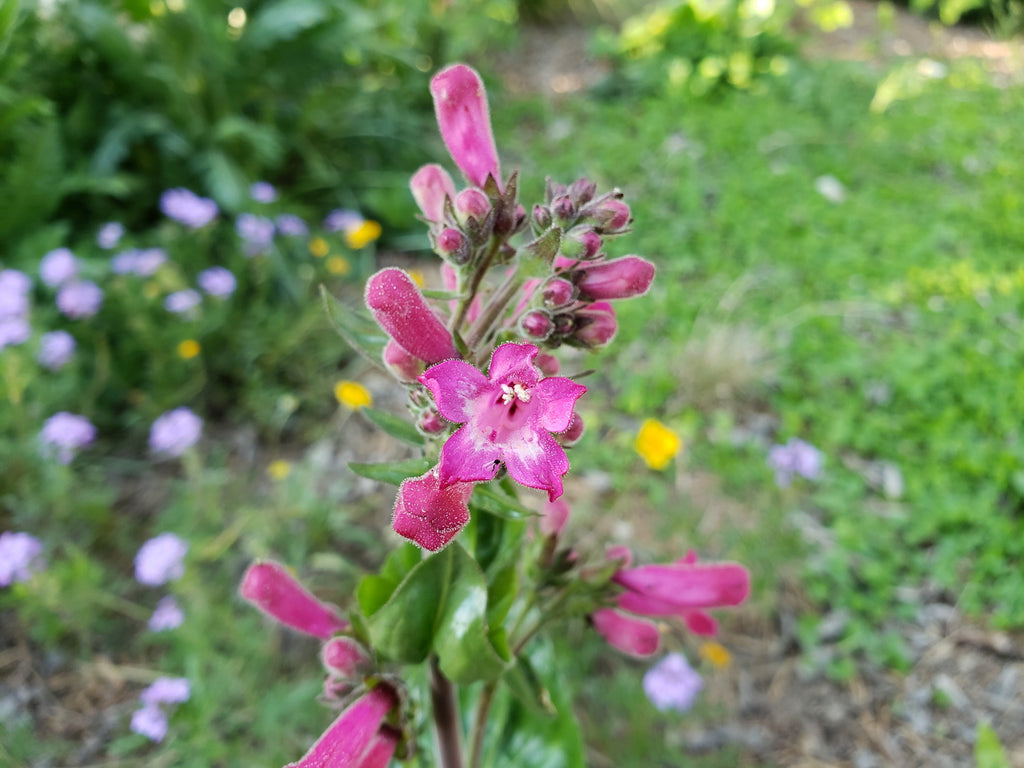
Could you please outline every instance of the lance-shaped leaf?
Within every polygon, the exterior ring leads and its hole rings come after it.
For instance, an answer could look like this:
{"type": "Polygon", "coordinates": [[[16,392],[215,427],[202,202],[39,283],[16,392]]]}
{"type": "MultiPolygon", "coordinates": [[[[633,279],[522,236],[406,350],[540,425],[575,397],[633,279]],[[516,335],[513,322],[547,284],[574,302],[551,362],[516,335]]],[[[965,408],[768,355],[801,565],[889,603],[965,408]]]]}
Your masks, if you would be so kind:
{"type": "Polygon", "coordinates": [[[426,459],[412,459],[402,461],[378,463],[359,463],[353,462],[349,463],[349,468],[355,473],[366,478],[398,486],[407,478],[422,475],[430,468],[431,462],[426,459]]]}
{"type": "Polygon", "coordinates": [[[388,340],[374,320],[364,313],[354,310],[332,296],[322,285],[320,291],[322,303],[332,325],[342,338],[355,350],[375,365],[380,366],[384,347],[388,340]]]}
{"type": "Polygon", "coordinates": [[[372,408],[367,407],[360,409],[360,413],[367,418],[387,434],[398,439],[415,446],[422,446],[425,440],[422,434],[417,430],[415,426],[406,420],[392,414],[372,408]]]}

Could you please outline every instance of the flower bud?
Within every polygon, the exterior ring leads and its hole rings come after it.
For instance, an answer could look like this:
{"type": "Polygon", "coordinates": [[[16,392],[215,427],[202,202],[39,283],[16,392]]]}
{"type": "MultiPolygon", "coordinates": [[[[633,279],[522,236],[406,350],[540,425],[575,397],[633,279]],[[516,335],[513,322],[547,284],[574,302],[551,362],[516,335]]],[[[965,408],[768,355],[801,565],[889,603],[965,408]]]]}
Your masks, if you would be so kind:
{"type": "Polygon", "coordinates": [[[321,650],[321,662],[329,674],[349,678],[357,676],[370,660],[368,652],[355,640],[349,637],[334,637],[325,642],[321,650]]]}
{"type": "Polygon", "coordinates": [[[273,562],[256,562],[247,569],[240,587],[240,594],[245,599],[278,621],[294,629],[326,640],[336,632],[346,630],[350,624],[340,617],[334,610],[318,600],[311,594],[282,566],[273,562]]]}
{"type": "Polygon", "coordinates": [[[652,263],[638,256],[628,256],[618,259],[588,264],[578,271],[576,283],[582,298],[592,300],[603,300],[629,298],[644,294],[649,289],[655,273],[655,268],[652,263]]]}
{"type": "Polygon", "coordinates": [[[448,429],[448,424],[435,409],[431,408],[422,412],[419,417],[417,423],[419,430],[429,435],[438,434],[448,429]]]}
{"type": "Polygon", "coordinates": [[[410,188],[416,202],[424,216],[428,221],[436,223],[443,220],[445,201],[446,197],[450,199],[455,199],[455,190],[453,182],[449,175],[441,166],[434,164],[429,164],[421,167],[412,177],[410,181],[410,188]]]}
{"type": "Polygon", "coordinates": [[[432,78],[430,88],[434,100],[435,112],[442,137],[454,161],[470,182],[482,188],[490,175],[500,184],[499,162],[491,128],[486,93],[481,79],[474,69],[462,64],[455,64],[444,69],[432,78]]]}
{"type": "Polygon", "coordinates": [[[423,362],[407,352],[393,339],[389,339],[385,346],[382,354],[383,362],[388,369],[399,381],[409,383],[414,382],[423,371],[423,362]]]}
{"type": "Polygon", "coordinates": [[[464,264],[469,260],[470,248],[468,240],[459,230],[450,227],[442,230],[436,237],[436,249],[439,255],[455,264],[464,264]]]}
{"type": "Polygon", "coordinates": [[[579,206],[583,206],[592,200],[596,192],[596,184],[585,178],[580,178],[572,183],[569,188],[569,194],[579,206]]]}
{"type": "Polygon", "coordinates": [[[462,219],[470,218],[482,221],[491,210],[491,202],[485,193],[475,188],[467,188],[458,193],[455,200],[455,209],[462,219]]]}
{"type": "Polygon", "coordinates": [[[397,533],[431,552],[436,552],[445,546],[463,529],[470,519],[468,504],[475,483],[455,481],[445,487],[441,487],[437,465],[422,476],[404,480],[399,488],[394,511],[392,526],[397,533]]]}
{"type": "Polygon", "coordinates": [[[583,420],[578,413],[574,411],[568,428],[563,432],[555,436],[558,442],[563,446],[568,447],[577,443],[584,433],[585,429],[585,425],[583,420]]]}
{"type": "Polygon", "coordinates": [[[575,299],[576,293],[576,287],[569,281],[562,278],[550,278],[544,286],[542,292],[542,299],[545,306],[553,309],[563,307],[568,305],[575,299]]]}
{"type": "Polygon", "coordinates": [[[409,354],[430,364],[459,357],[450,332],[433,313],[416,285],[407,273],[397,268],[386,268],[373,275],[367,283],[365,299],[378,324],[409,354]]]}
{"type": "Polygon", "coordinates": [[[586,260],[594,258],[600,251],[602,244],[602,240],[600,236],[590,228],[578,234],[573,234],[571,237],[575,240],[579,241],[583,247],[582,253],[577,257],[586,260]]]}
{"type": "Polygon", "coordinates": [[[520,322],[521,329],[526,336],[532,340],[537,341],[542,341],[547,339],[551,334],[554,329],[554,324],[548,314],[540,310],[535,310],[524,315],[520,322]]]}
{"type": "Polygon", "coordinates": [[[535,359],[534,363],[544,376],[548,377],[555,376],[560,372],[560,361],[554,356],[544,352],[540,352],[535,359]]]}
{"type": "Polygon", "coordinates": [[[569,196],[563,195],[554,200],[552,206],[552,211],[555,217],[564,222],[570,222],[575,219],[577,212],[577,208],[569,196]]]}
{"type": "Polygon", "coordinates": [[[534,206],[532,215],[535,228],[539,231],[543,231],[547,229],[551,226],[553,219],[552,214],[550,209],[539,204],[534,206]]]}
{"type": "Polygon", "coordinates": [[[583,347],[590,348],[597,348],[607,345],[613,338],[617,330],[617,323],[614,311],[611,305],[606,302],[597,302],[577,311],[574,316],[575,328],[569,341],[583,347]]]}
{"type": "Polygon", "coordinates": [[[631,222],[631,212],[629,206],[619,199],[611,198],[602,203],[600,210],[603,218],[606,222],[603,227],[606,232],[620,232],[631,222]]]}

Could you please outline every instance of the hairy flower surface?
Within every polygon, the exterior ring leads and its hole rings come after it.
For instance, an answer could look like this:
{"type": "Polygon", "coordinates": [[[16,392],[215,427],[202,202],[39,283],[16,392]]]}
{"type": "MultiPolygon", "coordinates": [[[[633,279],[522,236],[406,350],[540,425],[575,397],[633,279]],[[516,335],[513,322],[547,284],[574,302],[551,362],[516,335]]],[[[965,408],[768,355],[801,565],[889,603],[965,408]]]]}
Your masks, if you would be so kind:
{"type": "Polygon", "coordinates": [[[389,729],[382,727],[383,721],[391,709],[398,705],[398,698],[389,685],[381,684],[365,693],[346,708],[298,762],[289,764],[284,768],[367,768],[388,765],[396,745],[396,740],[389,729]]]}
{"type": "Polygon", "coordinates": [[[301,585],[283,566],[274,562],[266,561],[252,564],[245,573],[240,587],[241,596],[273,618],[289,627],[324,640],[329,638],[336,632],[343,631],[350,626],[333,608],[321,602],[301,585]]]}
{"type": "Polygon", "coordinates": [[[429,364],[459,356],[449,331],[434,314],[416,284],[407,272],[396,268],[386,268],[376,273],[367,281],[365,301],[378,323],[398,345],[411,355],[429,364]]]}
{"type": "Polygon", "coordinates": [[[670,653],[645,673],[643,680],[643,689],[648,698],[657,709],[662,711],[673,710],[683,712],[691,708],[703,686],[703,679],[689,664],[685,657],[679,653],[670,653]]]}
{"type": "Polygon", "coordinates": [[[163,533],[145,542],[137,553],[134,561],[136,581],[144,585],[157,587],[184,575],[184,558],[189,548],[188,543],[173,533],[163,533]]]}
{"type": "Polygon", "coordinates": [[[576,401],[587,389],[565,377],[543,378],[533,362],[540,350],[531,344],[506,343],[498,347],[492,356],[487,376],[470,364],[457,360],[445,361],[428,369],[418,379],[432,392],[441,416],[452,422],[464,424],[445,443],[441,452],[439,475],[442,487],[457,482],[486,481],[494,478],[503,463],[515,481],[526,486],[546,490],[551,501],[562,494],[562,476],[569,470],[569,463],[564,450],[550,434],[563,432],[570,426],[576,401]]]}
{"type": "Polygon", "coordinates": [[[404,480],[399,488],[393,518],[393,527],[396,532],[427,550],[434,552],[444,547],[463,529],[470,519],[468,501],[474,484],[466,482],[453,482],[445,486],[440,483],[437,466],[421,476],[404,480]]]}
{"type": "Polygon", "coordinates": [[[479,187],[483,187],[489,175],[500,183],[499,161],[491,127],[487,98],[483,82],[475,70],[463,64],[455,64],[440,71],[431,79],[430,89],[434,100],[435,112],[442,137],[454,161],[470,182],[479,187]]]}

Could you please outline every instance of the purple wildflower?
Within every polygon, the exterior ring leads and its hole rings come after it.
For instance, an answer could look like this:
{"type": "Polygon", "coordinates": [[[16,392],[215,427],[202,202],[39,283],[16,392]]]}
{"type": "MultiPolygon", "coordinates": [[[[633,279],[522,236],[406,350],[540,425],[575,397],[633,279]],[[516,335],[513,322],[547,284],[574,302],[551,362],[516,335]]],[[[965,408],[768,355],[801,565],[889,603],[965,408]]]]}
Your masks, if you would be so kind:
{"type": "Polygon", "coordinates": [[[197,282],[201,289],[211,296],[223,298],[232,294],[236,288],[236,280],[234,276],[227,268],[216,266],[202,271],[197,278],[197,282]]]}
{"type": "Polygon", "coordinates": [[[184,573],[184,558],[189,548],[188,543],[173,533],[163,533],[145,542],[137,553],[134,561],[135,567],[135,577],[138,582],[147,586],[160,586],[169,581],[179,579],[184,573]]]}
{"type": "Polygon", "coordinates": [[[189,409],[185,407],[179,407],[161,415],[152,424],[149,437],[149,447],[155,452],[174,457],[180,456],[197,443],[200,436],[203,424],[202,419],[189,409]]]}
{"type": "Polygon", "coordinates": [[[70,250],[66,248],[58,248],[47,253],[40,261],[39,270],[41,279],[47,286],[55,288],[71,280],[77,276],[79,268],[78,261],[70,250]]]}
{"type": "Polygon", "coordinates": [[[0,270],[0,318],[9,317],[20,317],[28,312],[28,293],[31,288],[31,279],[22,272],[11,269],[0,270]]]}
{"type": "Polygon", "coordinates": [[[308,235],[308,227],[305,221],[297,215],[291,214],[281,214],[276,218],[275,222],[277,229],[282,235],[295,237],[308,235]]]}
{"type": "Polygon", "coordinates": [[[323,225],[324,229],[329,232],[347,231],[361,224],[365,220],[359,212],[347,209],[334,209],[328,213],[324,220],[323,225]]]}
{"type": "Polygon", "coordinates": [[[29,533],[8,531],[0,534],[0,587],[5,587],[15,582],[27,581],[31,577],[32,573],[42,568],[41,556],[43,548],[41,542],[29,533]]]}
{"type": "Polygon", "coordinates": [[[125,228],[121,223],[112,221],[102,225],[97,234],[97,243],[102,249],[109,250],[115,248],[125,232],[125,228]]]}
{"type": "Polygon", "coordinates": [[[31,328],[28,322],[24,317],[16,316],[10,317],[0,317],[0,351],[7,346],[12,346],[21,344],[28,340],[31,334],[31,328]]]}
{"type": "Polygon", "coordinates": [[[36,358],[40,364],[52,371],[56,371],[65,365],[70,360],[76,345],[74,338],[68,332],[61,330],[44,333],[40,340],[40,347],[36,358]]]}
{"type": "Polygon", "coordinates": [[[798,438],[791,438],[785,445],[773,445],[769,451],[768,462],[769,466],[775,470],[776,482],[780,487],[786,487],[790,485],[794,476],[798,475],[810,480],[815,480],[820,476],[824,459],[823,453],[812,445],[798,438]]]}
{"type": "Polygon", "coordinates": [[[59,412],[48,418],[40,433],[40,439],[46,452],[56,452],[57,459],[63,464],[69,464],[78,450],[90,444],[96,437],[96,428],[86,417],[65,412],[59,412]]]}
{"type": "Polygon", "coordinates": [[[201,197],[186,188],[167,189],[161,196],[159,205],[162,212],[168,217],[181,223],[191,229],[198,229],[209,223],[217,216],[218,210],[217,204],[212,200],[201,197]]]}
{"type": "Polygon", "coordinates": [[[691,708],[703,686],[703,681],[699,673],[692,669],[684,656],[679,653],[670,653],[645,673],[643,680],[643,689],[651,703],[660,711],[673,710],[684,712],[691,708]]]}
{"type": "Polygon", "coordinates": [[[183,314],[191,312],[201,301],[201,295],[196,291],[192,289],[184,289],[170,294],[164,298],[164,307],[169,311],[176,314],[183,314]]]}
{"type": "Polygon", "coordinates": [[[236,220],[236,231],[245,243],[245,250],[248,255],[256,255],[266,250],[271,243],[275,232],[274,222],[268,218],[249,213],[241,213],[236,220]]]}
{"type": "Polygon", "coordinates": [[[180,626],[184,620],[184,614],[179,604],[173,596],[166,596],[158,602],[147,626],[151,632],[160,632],[174,629],[180,626]]]}
{"type": "Polygon", "coordinates": [[[277,198],[277,192],[273,185],[265,181],[259,181],[252,184],[249,189],[250,196],[254,201],[262,203],[273,203],[277,198]]]}
{"type": "Polygon", "coordinates": [[[164,249],[154,247],[145,249],[131,249],[120,253],[114,256],[111,261],[111,270],[117,274],[132,274],[142,277],[152,276],[168,260],[164,249]]]}
{"type": "Polygon", "coordinates": [[[168,727],[168,717],[157,705],[145,705],[133,713],[130,725],[132,731],[146,737],[155,742],[160,742],[165,738],[168,727]]]}
{"type": "Polygon", "coordinates": [[[57,293],[56,302],[58,309],[66,316],[72,319],[89,318],[97,313],[103,301],[103,291],[94,283],[90,281],[78,281],[64,284],[57,293]]]}

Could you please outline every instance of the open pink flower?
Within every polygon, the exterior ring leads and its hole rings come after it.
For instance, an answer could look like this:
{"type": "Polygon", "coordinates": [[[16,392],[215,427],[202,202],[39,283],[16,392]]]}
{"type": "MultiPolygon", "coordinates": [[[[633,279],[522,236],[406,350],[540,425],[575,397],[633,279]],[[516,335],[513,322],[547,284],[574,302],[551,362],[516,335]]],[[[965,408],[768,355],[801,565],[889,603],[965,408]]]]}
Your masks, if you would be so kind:
{"type": "Polygon", "coordinates": [[[445,361],[428,369],[418,378],[432,393],[442,416],[450,421],[464,424],[447,440],[440,453],[439,476],[442,487],[458,482],[488,481],[494,478],[503,463],[516,481],[526,486],[546,490],[551,501],[562,494],[562,477],[570,468],[565,452],[551,434],[565,431],[570,425],[576,401],[587,389],[565,377],[543,377],[533,362],[540,350],[531,344],[504,343],[496,349],[491,359],[488,377],[470,364],[457,360],[445,361]]]}
{"type": "Polygon", "coordinates": [[[396,694],[388,684],[381,684],[365,693],[346,708],[298,762],[288,764],[285,768],[386,768],[397,746],[397,734],[382,723],[389,713],[399,702],[396,694]]]}
{"type": "Polygon", "coordinates": [[[468,501],[474,485],[470,482],[454,482],[442,487],[436,466],[422,476],[403,480],[397,496],[392,526],[396,532],[433,553],[445,546],[463,529],[470,519],[468,501]]]}
{"type": "Polygon", "coordinates": [[[613,577],[613,581],[627,590],[618,596],[617,604],[620,609],[644,616],[660,617],[675,616],[682,618],[690,630],[699,635],[713,635],[717,633],[717,622],[704,609],[716,607],[739,605],[750,594],[750,572],[740,564],[727,562],[699,564],[695,552],[691,551],[684,557],[670,564],[623,567],[613,577]]]}
{"type": "Polygon", "coordinates": [[[242,597],[278,621],[294,629],[325,640],[335,633],[348,629],[349,623],[338,615],[334,609],[318,600],[310,593],[280,564],[268,561],[253,563],[245,572],[240,588],[240,593],[242,597]]]}
{"type": "Polygon", "coordinates": [[[499,162],[490,122],[488,103],[483,83],[476,71],[463,64],[454,64],[437,73],[431,81],[430,88],[434,100],[435,112],[442,137],[454,161],[470,182],[479,187],[484,187],[488,175],[500,183],[499,162]]]}

